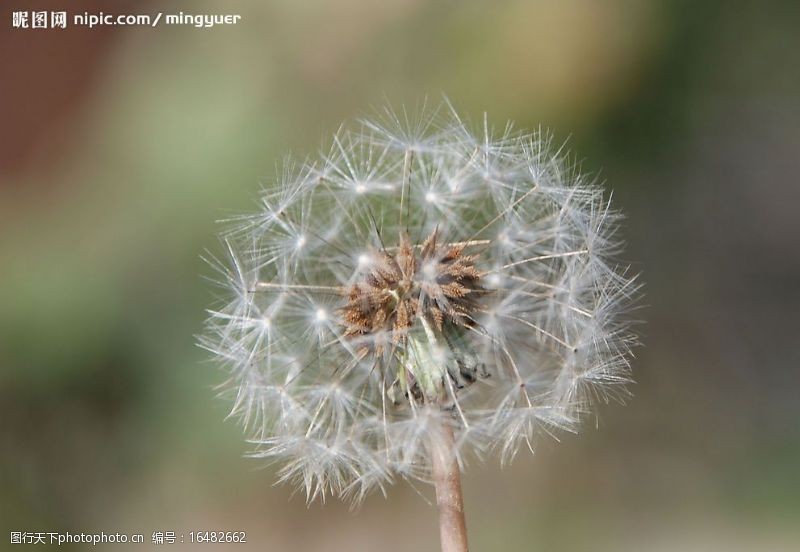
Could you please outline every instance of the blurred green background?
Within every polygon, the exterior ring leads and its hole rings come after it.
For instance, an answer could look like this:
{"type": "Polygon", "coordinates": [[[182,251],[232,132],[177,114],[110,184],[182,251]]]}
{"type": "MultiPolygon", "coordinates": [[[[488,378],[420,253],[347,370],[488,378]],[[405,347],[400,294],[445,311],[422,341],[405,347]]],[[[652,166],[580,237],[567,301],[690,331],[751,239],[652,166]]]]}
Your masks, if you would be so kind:
{"type": "Polygon", "coordinates": [[[389,101],[410,104],[445,93],[467,117],[529,128],[548,127],[614,190],[615,205],[626,212],[627,257],[647,282],[641,330],[645,347],[636,350],[634,397],[627,406],[603,406],[581,435],[542,443],[535,457],[522,456],[509,468],[471,465],[465,477],[468,522],[473,551],[787,551],[800,549],[800,156],[800,3],[584,0],[557,2],[448,0],[210,2],[16,0],[4,3],[0,28],[0,443],[0,542],[8,543],[9,531],[136,532],[218,530],[247,531],[249,545],[229,545],[231,550],[362,551],[436,550],[436,510],[406,483],[392,486],[387,499],[372,495],[355,514],[336,501],[309,507],[287,487],[273,487],[273,469],[242,457],[248,449],[235,422],[223,422],[227,406],[211,389],[223,376],[194,343],[212,295],[199,254],[216,246],[214,220],[252,207],[260,183],[269,184],[285,154],[313,155],[337,126],[389,101]],[[232,27],[101,27],[53,31],[11,30],[11,10],[60,8],[75,13],[240,13],[243,21],[232,27]]]}

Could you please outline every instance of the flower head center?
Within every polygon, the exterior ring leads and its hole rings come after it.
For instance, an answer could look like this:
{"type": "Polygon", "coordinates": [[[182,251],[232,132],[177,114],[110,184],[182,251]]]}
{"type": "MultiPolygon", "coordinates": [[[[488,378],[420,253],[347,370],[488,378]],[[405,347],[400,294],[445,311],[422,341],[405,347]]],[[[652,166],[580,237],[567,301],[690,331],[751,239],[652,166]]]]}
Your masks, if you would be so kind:
{"type": "Polygon", "coordinates": [[[433,231],[421,244],[413,245],[406,234],[400,234],[398,246],[371,253],[373,262],[361,272],[361,279],[346,290],[346,302],[341,311],[346,336],[356,342],[361,354],[380,356],[390,347],[404,345],[410,333],[418,322],[423,321],[440,334],[454,328],[473,327],[479,297],[483,291],[481,284],[482,273],[474,266],[479,256],[464,254],[466,244],[438,243],[437,231],[433,231]]]}

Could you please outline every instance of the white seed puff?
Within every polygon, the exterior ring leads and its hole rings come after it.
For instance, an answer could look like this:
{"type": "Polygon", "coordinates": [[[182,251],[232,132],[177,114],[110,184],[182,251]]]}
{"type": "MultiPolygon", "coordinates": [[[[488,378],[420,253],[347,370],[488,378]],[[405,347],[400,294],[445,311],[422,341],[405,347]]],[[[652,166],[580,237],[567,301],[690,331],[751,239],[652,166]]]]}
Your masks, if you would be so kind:
{"type": "Polygon", "coordinates": [[[616,214],[598,185],[578,172],[561,150],[553,150],[550,138],[542,133],[494,132],[487,125],[473,133],[448,104],[415,117],[385,109],[378,118],[338,132],[320,161],[288,166],[280,179],[263,192],[257,213],[228,220],[222,236],[227,256],[212,260],[225,293],[221,304],[209,312],[206,332],[199,340],[231,373],[223,388],[234,396],[232,415],[240,417],[256,447],[254,455],[281,461],[280,477],[303,485],[309,500],[333,494],[357,500],[397,476],[428,481],[438,436],[445,430],[455,432],[457,456],[496,450],[505,462],[522,446],[532,450],[538,433],[574,428],[593,400],[625,395],[633,337],[626,314],[639,286],[612,258],[620,251],[616,214]]]}

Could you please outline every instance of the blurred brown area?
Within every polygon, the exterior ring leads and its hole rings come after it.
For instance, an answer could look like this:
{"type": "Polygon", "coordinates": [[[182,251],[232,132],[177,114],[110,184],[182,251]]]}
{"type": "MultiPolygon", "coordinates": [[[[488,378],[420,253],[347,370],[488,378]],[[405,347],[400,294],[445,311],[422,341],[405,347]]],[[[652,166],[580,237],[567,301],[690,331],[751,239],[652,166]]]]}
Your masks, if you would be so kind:
{"type": "MultiPolygon", "coordinates": [[[[0,73],[3,77],[0,117],[5,130],[0,136],[0,171],[4,178],[0,182],[8,183],[10,176],[40,166],[49,167],[63,159],[72,143],[71,137],[83,109],[86,109],[106,54],[111,50],[122,35],[111,27],[85,28],[68,26],[64,29],[12,29],[12,13],[16,11],[44,11],[48,13],[65,10],[64,3],[54,0],[42,0],[32,4],[28,2],[11,2],[3,8],[3,31],[0,35],[0,73]]],[[[87,12],[96,13],[108,9],[107,3],[100,0],[87,0],[69,8],[77,13],[87,12]]],[[[146,3],[123,0],[114,4],[110,13],[125,13],[136,6],[138,10],[146,3]]]]}
{"type": "Polygon", "coordinates": [[[800,251],[800,74],[800,10],[796,2],[633,1],[503,2],[402,0],[398,2],[131,2],[60,2],[42,0],[4,4],[0,21],[0,523],[1,531],[142,532],[217,530],[247,531],[249,542],[232,550],[430,550],[438,543],[430,491],[399,483],[352,513],[335,501],[309,507],[287,487],[273,487],[274,469],[241,457],[248,447],[211,388],[222,376],[193,344],[212,294],[199,275],[209,272],[197,256],[215,245],[213,220],[250,208],[260,183],[268,184],[284,154],[312,155],[336,126],[388,101],[411,104],[443,94],[476,122],[485,111],[498,127],[512,118],[520,128],[549,127],[575,151],[586,171],[599,173],[626,216],[627,259],[647,283],[632,399],[628,405],[603,405],[581,435],[543,442],[536,454],[500,471],[495,461],[470,466],[464,482],[473,550],[790,551],[800,548],[800,421],[798,332],[800,251]],[[243,22],[234,27],[99,27],[58,30],[11,29],[14,9],[120,13],[241,13],[243,22]]]}

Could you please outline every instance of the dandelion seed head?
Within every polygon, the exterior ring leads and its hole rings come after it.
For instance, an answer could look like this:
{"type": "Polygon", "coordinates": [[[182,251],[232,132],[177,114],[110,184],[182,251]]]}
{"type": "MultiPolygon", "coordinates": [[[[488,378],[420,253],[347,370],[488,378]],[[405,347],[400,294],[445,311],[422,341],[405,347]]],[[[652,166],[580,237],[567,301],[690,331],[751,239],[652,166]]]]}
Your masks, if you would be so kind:
{"type": "Polygon", "coordinates": [[[625,397],[631,347],[637,344],[626,317],[640,285],[615,259],[622,247],[618,233],[619,217],[596,182],[582,174],[546,133],[518,133],[509,126],[497,133],[487,125],[473,132],[448,105],[415,116],[387,109],[376,118],[337,133],[319,161],[288,165],[274,184],[263,191],[258,212],[229,220],[222,234],[226,257],[210,259],[227,297],[208,314],[207,329],[199,341],[230,373],[224,387],[233,397],[232,415],[241,419],[255,446],[254,456],[280,462],[279,479],[303,487],[308,500],[336,495],[357,501],[397,476],[428,481],[438,438],[446,430],[455,434],[459,462],[469,453],[482,458],[494,450],[505,463],[522,450],[533,449],[542,435],[574,430],[595,401],[625,397]]]}

